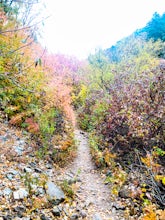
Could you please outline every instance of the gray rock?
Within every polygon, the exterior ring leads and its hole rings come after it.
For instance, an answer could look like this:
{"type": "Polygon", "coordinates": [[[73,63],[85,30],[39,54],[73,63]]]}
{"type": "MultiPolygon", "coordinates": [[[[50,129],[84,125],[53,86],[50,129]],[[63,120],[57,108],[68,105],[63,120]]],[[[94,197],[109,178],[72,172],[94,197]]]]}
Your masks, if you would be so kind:
{"type": "Polygon", "coordinates": [[[6,174],[7,179],[12,180],[14,176],[13,174],[9,173],[6,174]]]}
{"type": "Polygon", "coordinates": [[[79,218],[79,215],[77,213],[73,213],[71,217],[70,216],[70,220],[74,220],[79,218]]]}
{"type": "Polygon", "coordinates": [[[36,195],[44,195],[45,193],[44,189],[42,187],[38,187],[36,190],[36,195]]]}
{"type": "Polygon", "coordinates": [[[28,197],[28,193],[26,189],[22,188],[21,188],[18,190],[13,192],[13,196],[15,200],[18,200],[23,199],[27,197],[28,197]]]}
{"type": "Polygon", "coordinates": [[[19,144],[21,145],[24,145],[25,144],[25,140],[21,140],[23,139],[19,140],[19,144]]]}
{"type": "Polygon", "coordinates": [[[95,213],[93,217],[93,220],[102,220],[102,219],[98,213],[95,213]]]}
{"type": "Polygon", "coordinates": [[[94,203],[92,199],[87,199],[85,203],[85,206],[88,207],[94,203]]]}
{"type": "MultiPolygon", "coordinates": [[[[30,217],[22,217],[24,218],[20,217],[22,218],[17,217],[13,219],[16,220],[30,220],[30,217]]],[[[1,219],[0,218],[0,220],[1,220],[1,219]]]]}
{"type": "Polygon", "coordinates": [[[8,174],[9,173],[12,174],[14,176],[18,175],[20,173],[16,170],[9,170],[8,174]]]}
{"type": "Polygon", "coordinates": [[[30,220],[30,217],[22,217],[24,218],[20,218],[23,220],[30,220]]]}
{"type": "Polygon", "coordinates": [[[16,206],[15,208],[14,206],[14,211],[17,212],[25,212],[26,210],[27,209],[23,206],[16,206]]]}
{"type": "Polygon", "coordinates": [[[52,220],[44,214],[41,215],[41,220],[52,220]]]}
{"type": "Polygon", "coordinates": [[[22,146],[14,146],[14,149],[16,153],[20,156],[21,156],[24,149],[24,147],[22,146]]]}
{"type": "Polygon", "coordinates": [[[81,217],[83,218],[87,217],[87,213],[83,210],[81,210],[80,213],[81,217]]]}
{"type": "Polygon", "coordinates": [[[34,167],[33,168],[37,166],[36,162],[29,162],[30,167],[34,167]]]}
{"type": "Polygon", "coordinates": [[[61,214],[61,210],[56,206],[54,207],[52,212],[54,216],[60,216],[61,214]]]}
{"type": "Polygon", "coordinates": [[[48,169],[52,169],[53,168],[52,164],[48,163],[46,165],[47,170],[48,169]]]}
{"type": "Polygon", "coordinates": [[[18,214],[16,215],[22,218],[23,216],[23,214],[26,210],[27,209],[23,206],[16,206],[14,209],[14,211],[18,214]]]}
{"type": "Polygon", "coordinates": [[[24,172],[28,173],[32,173],[33,172],[31,168],[27,167],[24,167],[24,172]]]}
{"type": "Polygon", "coordinates": [[[39,168],[36,167],[34,170],[36,171],[34,172],[40,173],[44,172],[39,168]]]}
{"type": "Polygon", "coordinates": [[[64,201],[65,200],[65,196],[63,191],[56,185],[52,182],[50,181],[46,183],[47,187],[47,188],[46,192],[48,196],[48,198],[53,204],[57,205],[64,201]]]}
{"type": "Polygon", "coordinates": [[[5,188],[3,191],[3,193],[5,196],[9,196],[12,192],[13,191],[9,188],[5,188]]]}

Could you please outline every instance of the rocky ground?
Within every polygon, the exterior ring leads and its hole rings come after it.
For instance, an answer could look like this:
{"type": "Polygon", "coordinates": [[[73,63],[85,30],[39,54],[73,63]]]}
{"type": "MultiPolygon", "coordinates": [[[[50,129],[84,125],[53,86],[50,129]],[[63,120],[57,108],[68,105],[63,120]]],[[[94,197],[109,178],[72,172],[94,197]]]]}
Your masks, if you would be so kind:
{"type": "Polygon", "coordinates": [[[105,177],[100,175],[96,170],[92,162],[87,141],[85,134],[78,130],[75,133],[78,148],[77,152],[77,156],[69,166],[65,168],[59,168],[51,161],[43,160],[37,157],[36,150],[36,144],[32,141],[31,136],[18,129],[10,127],[7,122],[0,122],[0,220],[16,220],[21,219],[25,220],[38,219],[44,220],[59,219],[78,219],[109,220],[124,219],[121,214],[116,212],[110,197],[110,191],[108,186],[104,184],[105,177]]]}
{"type": "MultiPolygon", "coordinates": [[[[53,161],[48,158],[44,160],[40,158],[37,152],[38,147],[36,143],[28,133],[24,133],[23,131],[9,126],[7,122],[1,121],[0,124],[0,220],[51,220],[55,219],[70,220],[78,219],[95,220],[142,220],[146,218],[140,218],[143,208],[139,199],[145,189],[145,195],[149,200],[152,195],[151,192],[140,185],[144,182],[138,170],[133,170],[129,174],[125,183],[121,188],[119,192],[119,196],[114,197],[111,193],[111,185],[105,181],[108,174],[99,172],[92,161],[88,144],[88,139],[86,134],[79,130],[75,130],[75,137],[77,145],[77,154],[70,164],[63,168],[58,167],[53,161]]],[[[163,220],[165,216],[165,212],[159,209],[156,213],[157,219],[163,220]]]]}

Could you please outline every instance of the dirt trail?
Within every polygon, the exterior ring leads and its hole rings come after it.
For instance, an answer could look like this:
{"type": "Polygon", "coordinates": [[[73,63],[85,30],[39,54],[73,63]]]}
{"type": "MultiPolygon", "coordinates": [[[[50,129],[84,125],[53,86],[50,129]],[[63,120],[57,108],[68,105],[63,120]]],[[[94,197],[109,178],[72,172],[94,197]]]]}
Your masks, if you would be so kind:
{"type": "Polygon", "coordinates": [[[79,181],[79,188],[77,191],[76,198],[76,202],[78,206],[82,209],[85,209],[87,215],[85,219],[92,220],[105,220],[116,219],[113,212],[113,216],[111,212],[111,207],[110,190],[108,186],[104,184],[104,179],[98,173],[92,161],[88,144],[88,140],[85,134],[79,130],[75,130],[75,137],[78,143],[77,156],[73,162],[67,168],[65,172],[64,177],[67,179],[72,178],[76,175],[79,181]]]}

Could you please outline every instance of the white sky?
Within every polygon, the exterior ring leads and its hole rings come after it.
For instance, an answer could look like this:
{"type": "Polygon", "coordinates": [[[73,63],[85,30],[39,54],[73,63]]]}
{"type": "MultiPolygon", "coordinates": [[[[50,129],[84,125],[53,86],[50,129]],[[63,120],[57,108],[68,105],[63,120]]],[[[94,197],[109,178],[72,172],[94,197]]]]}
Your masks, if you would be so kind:
{"type": "Polygon", "coordinates": [[[46,13],[52,16],[45,21],[43,37],[42,41],[49,51],[55,53],[62,53],[76,56],[79,58],[85,58],[97,48],[100,47],[103,49],[108,48],[124,37],[129,35],[135,31],[136,29],[144,27],[148,21],[152,18],[153,13],[156,11],[161,14],[165,11],[165,0],[44,0],[46,7],[46,13]]]}

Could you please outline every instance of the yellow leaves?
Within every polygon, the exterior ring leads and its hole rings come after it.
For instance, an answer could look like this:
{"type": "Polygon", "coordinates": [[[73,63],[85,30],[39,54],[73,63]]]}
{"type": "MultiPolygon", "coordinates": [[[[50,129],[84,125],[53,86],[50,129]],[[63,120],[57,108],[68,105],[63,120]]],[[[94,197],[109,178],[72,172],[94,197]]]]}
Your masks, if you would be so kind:
{"type": "Polygon", "coordinates": [[[151,212],[147,214],[141,219],[144,220],[157,220],[155,212],[151,212]]]}
{"type": "Polygon", "coordinates": [[[110,176],[107,177],[105,182],[109,182],[112,183],[112,188],[111,190],[112,194],[116,196],[116,194],[117,196],[120,189],[124,183],[126,179],[127,175],[126,172],[124,172],[121,168],[117,167],[115,167],[113,171],[113,172],[112,176],[108,177],[110,176]]]}
{"type": "Polygon", "coordinates": [[[8,106],[5,110],[6,113],[10,115],[14,115],[12,114],[21,108],[20,107],[19,105],[15,106],[11,105],[12,106],[8,106]]]}
{"type": "Polygon", "coordinates": [[[163,177],[162,180],[163,185],[165,185],[165,177],[163,177]]]}
{"type": "Polygon", "coordinates": [[[164,220],[165,218],[165,210],[156,210],[156,206],[154,205],[150,205],[146,206],[143,210],[144,214],[140,219],[141,220],[164,220]]]}
{"type": "Polygon", "coordinates": [[[143,188],[140,190],[144,193],[147,191],[146,188],[143,188]]]}
{"type": "Polygon", "coordinates": [[[29,95],[27,98],[27,102],[30,103],[31,101],[31,97],[29,95]]]}
{"type": "Polygon", "coordinates": [[[154,162],[153,156],[150,154],[148,152],[145,158],[141,157],[141,161],[149,168],[151,168],[153,172],[158,172],[160,168],[160,165],[154,162]]]}
{"type": "Polygon", "coordinates": [[[154,177],[156,181],[161,181],[163,177],[162,175],[155,175],[155,177],[154,177]]]}
{"type": "Polygon", "coordinates": [[[155,177],[154,177],[156,181],[160,182],[161,181],[164,186],[165,184],[165,176],[161,175],[155,175],[155,177]]]}
{"type": "Polygon", "coordinates": [[[118,189],[115,187],[113,187],[111,191],[113,195],[117,196],[118,194],[118,189]]]}
{"type": "Polygon", "coordinates": [[[156,220],[155,205],[150,205],[146,207],[143,209],[143,211],[145,214],[142,218],[141,220],[156,220]]]}
{"type": "Polygon", "coordinates": [[[112,153],[106,148],[104,152],[103,153],[104,160],[106,164],[110,166],[112,159],[116,158],[116,155],[112,153]]]}

